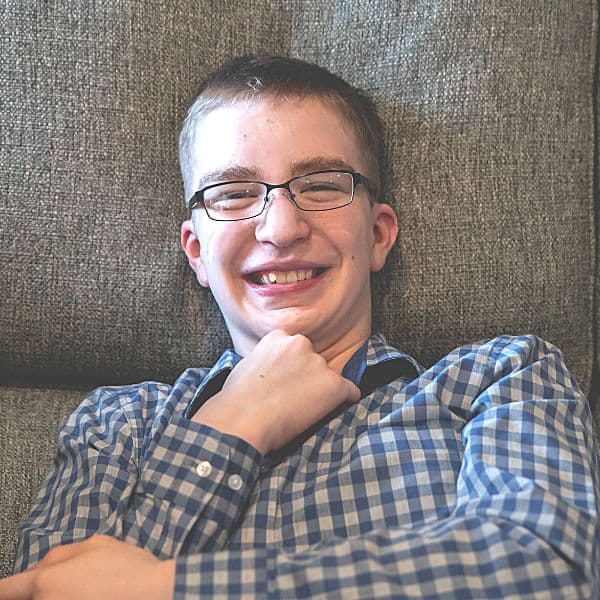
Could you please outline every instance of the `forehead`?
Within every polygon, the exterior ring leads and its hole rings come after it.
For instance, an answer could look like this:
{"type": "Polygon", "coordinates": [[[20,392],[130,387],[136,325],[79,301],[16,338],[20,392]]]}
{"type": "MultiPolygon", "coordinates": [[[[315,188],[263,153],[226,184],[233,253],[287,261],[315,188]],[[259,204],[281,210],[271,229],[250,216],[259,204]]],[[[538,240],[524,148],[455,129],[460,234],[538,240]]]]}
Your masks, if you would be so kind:
{"type": "Polygon", "coordinates": [[[236,165],[248,169],[252,169],[265,176],[287,176],[295,164],[312,161],[315,157],[328,157],[347,164],[357,171],[365,170],[365,163],[358,136],[338,106],[330,102],[315,98],[267,99],[235,101],[216,108],[203,115],[195,129],[193,148],[193,167],[195,179],[201,179],[205,174],[236,165]]]}

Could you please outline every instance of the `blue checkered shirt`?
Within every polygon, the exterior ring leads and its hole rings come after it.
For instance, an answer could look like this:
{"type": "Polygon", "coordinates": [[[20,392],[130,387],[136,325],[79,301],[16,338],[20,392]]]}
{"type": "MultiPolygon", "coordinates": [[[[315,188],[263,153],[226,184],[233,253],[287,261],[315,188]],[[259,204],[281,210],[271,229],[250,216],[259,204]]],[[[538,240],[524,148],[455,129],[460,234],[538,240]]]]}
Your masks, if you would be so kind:
{"type": "Polygon", "coordinates": [[[176,558],[175,598],[222,597],[309,598],[599,598],[599,479],[589,407],[555,347],[533,336],[503,337],[457,349],[426,371],[408,356],[387,345],[382,336],[374,335],[347,365],[344,374],[362,387],[361,402],[330,416],[276,454],[263,456],[244,441],[191,421],[189,417],[204,400],[216,392],[240,357],[227,350],[212,369],[187,369],[173,386],[157,383],[100,388],[87,397],[64,426],[54,467],[22,528],[16,563],[17,572],[36,562],[52,547],[102,533],[145,547],[161,559],[176,558]]]}

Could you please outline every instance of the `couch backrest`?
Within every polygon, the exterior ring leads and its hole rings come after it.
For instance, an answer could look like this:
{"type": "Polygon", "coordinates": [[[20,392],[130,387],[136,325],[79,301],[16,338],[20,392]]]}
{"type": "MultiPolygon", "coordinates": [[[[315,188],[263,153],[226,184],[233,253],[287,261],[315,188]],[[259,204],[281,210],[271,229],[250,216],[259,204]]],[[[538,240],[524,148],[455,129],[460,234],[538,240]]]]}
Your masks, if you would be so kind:
{"type": "Polygon", "coordinates": [[[594,219],[594,131],[593,92],[596,58],[596,2],[533,2],[318,0],[257,3],[246,0],[135,2],[53,2],[9,0],[3,4],[1,137],[0,270],[0,368],[2,383],[88,385],[145,379],[171,379],[186,366],[210,364],[228,341],[211,296],[197,286],[178,247],[178,225],[185,216],[176,158],[176,137],[184,112],[200,80],[210,69],[235,54],[260,51],[288,54],[314,60],[372,92],[388,126],[391,175],[385,199],[396,205],[400,219],[400,243],[383,275],[376,278],[376,320],[389,339],[429,363],[456,344],[505,332],[532,331],[560,345],[582,386],[589,390],[593,361],[594,219]]]}

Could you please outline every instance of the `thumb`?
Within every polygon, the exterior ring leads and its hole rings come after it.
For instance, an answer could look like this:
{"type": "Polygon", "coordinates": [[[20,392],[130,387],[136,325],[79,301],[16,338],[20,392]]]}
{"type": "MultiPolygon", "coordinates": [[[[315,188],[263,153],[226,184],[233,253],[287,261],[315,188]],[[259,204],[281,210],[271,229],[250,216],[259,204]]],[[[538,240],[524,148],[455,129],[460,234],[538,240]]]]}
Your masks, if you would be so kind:
{"type": "Polygon", "coordinates": [[[346,395],[347,401],[354,403],[358,402],[360,400],[361,394],[360,390],[354,383],[347,379],[343,379],[346,383],[347,390],[346,395]]]}

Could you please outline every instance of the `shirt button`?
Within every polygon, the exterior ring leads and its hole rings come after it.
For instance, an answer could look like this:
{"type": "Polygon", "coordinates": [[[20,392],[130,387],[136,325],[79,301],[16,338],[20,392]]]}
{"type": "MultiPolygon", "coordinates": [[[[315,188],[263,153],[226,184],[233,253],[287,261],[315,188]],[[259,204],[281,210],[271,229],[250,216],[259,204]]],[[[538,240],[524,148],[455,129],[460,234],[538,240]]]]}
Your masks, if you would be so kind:
{"type": "Polygon", "coordinates": [[[212,471],[212,467],[211,464],[207,461],[203,461],[199,463],[198,463],[196,467],[196,473],[201,477],[209,477],[212,471]]]}
{"type": "Polygon", "coordinates": [[[229,476],[228,480],[228,484],[231,489],[235,491],[239,490],[241,488],[243,484],[242,480],[240,476],[236,474],[229,476]]]}

